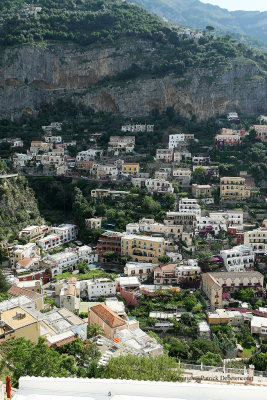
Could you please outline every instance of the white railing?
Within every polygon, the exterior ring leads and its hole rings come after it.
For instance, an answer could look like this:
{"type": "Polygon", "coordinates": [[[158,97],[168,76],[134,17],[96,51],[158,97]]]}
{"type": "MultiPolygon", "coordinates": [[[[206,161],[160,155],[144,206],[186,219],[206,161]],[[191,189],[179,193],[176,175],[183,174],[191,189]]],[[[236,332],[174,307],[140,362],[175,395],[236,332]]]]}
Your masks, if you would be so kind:
{"type": "MultiPolygon", "coordinates": [[[[194,364],[185,364],[179,361],[179,367],[185,370],[205,371],[218,372],[225,374],[233,374],[247,376],[249,371],[248,372],[248,367],[244,366],[243,368],[229,368],[225,366],[220,366],[222,367],[216,366],[206,366],[202,364],[198,365],[194,364]]],[[[267,379],[267,371],[260,371],[254,370],[254,376],[261,377],[266,377],[267,379]]]]}

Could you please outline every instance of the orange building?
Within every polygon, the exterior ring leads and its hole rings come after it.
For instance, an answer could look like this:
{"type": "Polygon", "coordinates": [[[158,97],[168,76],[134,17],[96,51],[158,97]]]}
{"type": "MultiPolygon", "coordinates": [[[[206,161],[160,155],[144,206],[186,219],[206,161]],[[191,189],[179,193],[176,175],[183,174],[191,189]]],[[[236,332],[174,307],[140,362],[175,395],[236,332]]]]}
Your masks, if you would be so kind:
{"type": "Polygon", "coordinates": [[[127,322],[120,317],[114,312],[105,305],[104,304],[100,304],[90,308],[88,315],[88,326],[96,324],[102,329],[103,329],[104,333],[107,338],[112,339],[116,336],[116,332],[123,329],[127,328],[127,322]]]}

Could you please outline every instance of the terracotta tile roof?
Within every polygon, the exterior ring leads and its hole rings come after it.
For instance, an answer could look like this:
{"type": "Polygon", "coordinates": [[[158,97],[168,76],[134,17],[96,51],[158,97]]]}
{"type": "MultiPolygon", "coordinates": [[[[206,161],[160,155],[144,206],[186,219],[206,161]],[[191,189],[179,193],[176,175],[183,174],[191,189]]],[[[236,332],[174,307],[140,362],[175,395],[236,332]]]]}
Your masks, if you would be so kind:
{"type": "Polygon", "coordinates": [[[154,268],[154,271],[175,271],[177,266],[176,264],[167,264],[154,268]]]}
{"type": "Polygon", "coordinates": [[[126,324],[125,323],[125,321],[110,309],[105,305],[104,304],[101,304],[91,307],[90,311],[92,311],[100,317],[105,322],[112,328],[126,324]]]}
{"type": "Polygon", "coordinates": [[[68,343],[75,341],[77,339],[77,335],[74,334],[73,336],[65,339],[59,340],[59,341],[55,343],[51,343],[48,341],[45,343],[49,346],[47,347],[53,347],[57,348],[68,343]]]}
{"type": "Polygon", "coordinates": [[[139,165],[139,163],[135,162],[126,162],[122,165],[139,165]]]}
{"type": "Polygon", "coordinates": [[[11,286],[7,293],[12,296],[14,297],[18,297],[23,295],[29,298],[34,299],[35,299],[40,296],[34,292],[30,290],[22,288],[15,286],[11,286]]]}
{"type": "Polygon", "coordinates": [[[221,286],[215,277],[210,273],[206,273],[202,274],[202,280],[206,282],[209,286],[219,290],[221,287],[221,286]]]}
{"type": "Polygon", "coordinates": [[[18,261],[18,264],[21,266],[25,267],[29,265],[31,263],[32,259],[30,258],[24,257],[26,258],[21,259],[23,260],[18,261]]]}

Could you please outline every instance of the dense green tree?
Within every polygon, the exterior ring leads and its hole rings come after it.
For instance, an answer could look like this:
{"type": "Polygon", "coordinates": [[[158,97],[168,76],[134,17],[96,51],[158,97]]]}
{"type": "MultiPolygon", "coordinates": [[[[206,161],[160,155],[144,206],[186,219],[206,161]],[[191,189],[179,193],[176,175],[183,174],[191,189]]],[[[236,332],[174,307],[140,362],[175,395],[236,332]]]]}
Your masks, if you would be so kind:
{"type": "Polygon", "coordinates": [[[86,272],[88,269],[88,263],[85,261],[80,261],[79,263],[78,261],[77,268],[78,269],[80,274],[82,274],[86,273],[86,272]]]}
{"type": "Polygon", "coordinates": [[[85,345],[81,338],[79,338],[74,341],[64,345],[58,348],[57,351],[61,354],[72,356],[75,358],[77,367],[78,366],[83,367],[90,364],[93,360],[97,360],[100,358],[101,354],[96,344],[90,342],[86,344],[85,345]]]}
{"type": "Polygon", "coordinates": [[[170,257],[166,255],[162,255],[164,256],[159,256],[158,259],[159,262],[163,264],[166,264],[170,262],[170,257]]]}
{"type": "Polygon", "coordinates": [[[200,166],[201,167],[197,167],[192,173],[192,177],[194,182],[198,184],[203,184],[207,182],[207,174],[206,169],[200,166]]]}
{"type": "Polygon", "coordinates": [[[233,297],[237,299],[245,302],[249,302],[250,300],[254,298],[255,294],[254,290],[251,288],[244,288],[242,289],[241,289],[235,293],[234,292],[233,297]]]}
{"type": "Polygon", "coordinates": [[[87,338],[93,338],[99,335],[103,335],[104,333],[103,331],[98,325],[94,324],[87,327],[87,338]]]}
{"type": "Polygon", "coordinates": [[[187,311],[192,311],[195,306],[197,305],[197,301],[195,297],[196,296],[190,295],[188,295],[184,300],[184,305],[187,311]]]}
{"type": "Polygon", "coordinates": [[[161,204],[153,199],[151,196],[145,196],[145,197],[142,204],[142,208],[148,212],[152,214],[155,214],[161,210],[161,204]]]}
{"type": "Polygon", "coordinates": [[[95,243],[97,242],[100,237],[105,231],[104,229],[99,228],[95,228],[90,231],[89,239],[95,243]]]}
{"type": "Polygon", "coordinates": [[[188,359],[189,349],[189,347],[185,340],[182,339],[182,340],[179,339],[174,337],[170,337],[167,342],[167,347],[169,356],[174,357],[181,359],[188,359]]]}
{"type": "Polygon", "coordinates": [[[222,364],[222,359],[220,354],[216,354],[209,352],[206,353],[206,354],[202,356],[198,359],[198,363],[203,363],[204,365],[211,366],[221,366],[222,364]]]}
{"type": "Polygon", "coordinates": [[[118,254],[116,252],[112,251],[107,251],[103,253],[103,257],[106,261],[110,261],[115,260],[118,258],[118,254]]]}
{"type": "Polygon", "coordinates": [[[3,274],[1,268],[0,271],[0,293],[5,295],[8,290],[10,286],[7,282],[3,274]]]}
{"type": "Polygon", "coordinates": [[[148,357],[131,355],[121,356],[110,359],[102,375],[103,378],[112,379],[125,379],[138,380],[161,381],[165,381],[174,382],[182,380],[181,371],[178,367],[177,363],[175,359],[164,355],[153,357],[152,356],[148,357]]]}
{"type": "Polygon", "coordinates": [[[221,354],[221,351],[219,347],[215,342],[207,340],[208,339],[196,339],[191,343],[190,347],[190,351],[192,360],[196,360],[197,361],[201,357],[209,352],[213,354],[221,354]]]}
{"type": "Polygon", "coordinates": [[[212,252],[208,250],[205,250],[198,252],[197,256],[198,262],[200,267],[207,268],[208,268],[211,260],[212,260],[213,256],[212,252]]]}
{"type": "Polygon", "coordinates": [[[47,346],[44,339],[40,338],[37,344],[23,338],[19,338],[1,345],[6,355],[6,360],[13,366],[13,384],[16,386],[20,377],[25,375],[32,376],[62,377],[66,377],[75,374],[76,369],[74,356],[60,355],[56,350],[47,346]]]}
{"type": "Polygon", "coordinates": [[[262,352],[252,356],[249,360],[249,362],[254,365],[256,370],[263,371],[267,371],[267,353],[262,353],[262,352]]]}

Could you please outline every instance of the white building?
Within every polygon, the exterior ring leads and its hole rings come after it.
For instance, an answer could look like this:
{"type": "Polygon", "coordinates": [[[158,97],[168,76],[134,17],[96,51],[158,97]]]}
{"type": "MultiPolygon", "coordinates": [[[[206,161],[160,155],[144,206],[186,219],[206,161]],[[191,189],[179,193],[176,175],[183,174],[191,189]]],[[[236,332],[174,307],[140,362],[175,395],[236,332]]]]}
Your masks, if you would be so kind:
{"type": "Polygon", "coordinates": [[[202,338],[210,339],[210,329],[209,325],[206,320],[201,320],[198,324],[198,328],[199,336],[202,338]]]}
{"type": "Polygon", "coordinates": [[[52,122],[50,125],[46,126],[42,126],[42,130],[47,134],[50,133],[51,135],[52,130],[61,131],[62,131],[62,123],[56,122],[52,122]]]}
{"type": "Polygon", "coordinates": [[[74,248],[68,248],[64,250],[66,251],[61,252],[51,255],[46,256],[43,260],[44,266],[50,268],[53,276],[59,275],[69,270],[76,266],[78,262],[82,261],[86,261],[88,264],[92,264],[98,261],[98,254],[92,251],[91,247],[85,245],[80,247],[74,248]]]}
{"type": "Polygon", "coordinates": [[[124,274],[130,277],[133,276],[138,277],[142,280],[144,280],[149,276],[153,274],[153,271],[155,267],[159,266],[159,264],[136,262],[127,262],[124,268],[124,274]]]}
{"type": "Polygon", "coordinates": [[[266,340],[267,336],[267,318],[263,317],[253,316],[251,320],[251,333],[254,334],[258,334],[262,336],[262,338],[266,340]]]}
{"type": "Polygon", "coordinates": [[[229,121],[233,121],[238,119],[239,117],[238,118],[238,113],[234,112],[229,112],[227,115],[228,122],[229,121]]]}
{"type": "Polygon", "coordinates": [[[154,130],[154,125],[144,124],[127,124],[129,125],[124,125],[121,127],[121,131],[124,132],[153,132],[154,130]]]}
{"type": "Polygon", "coordinates": [[[140,232],[145,232],[150,233],[151,231],[151,225],[155,223],[154,219],[150,218],[142,218],[139,222],[140,232]]]}
{"type": "Polygon", "coordinates": [[[30,161],[33,159],[33,156],[30,154],[15,153],[15,155],[13,157],[13,163],[14,167],[19,168],[25,167],[28,163],[30,161]]]}
{"type": "Polygon", "coordinates": [[[116,178],[117,177],[119,172],[118,168],[114,165],[110,164],[106,164],[104,165],[98,165],[97,168],[96,172],[97,178],[101,179],[100,178],[108,176],[112,178],[116,178]]]}
{"type": "Polygon", "coordinates": [[[181,134],[177,134],[169,135],[169,149],[173,149],[177,147],[180,143],[185,141],[185,134],[183,133],[179,133],[181,134]]]}
{"type": "Polygon", "coordinates": [[[206,165],[210,163],[210,156],[193,156],[192,159],[193,164],[198,165],[206,165]]]}
{"type": "Polygon", "coordinates": [[[140,228],[138,223],[130,223],[126,225],[126,233],[129,234],[134,234],[140,232],[140,228]]]}
{"type": "Polygon", "coordinates": [[[115,280],[112,280],[108,278],[97,278],[99,279],[94,279],[82,281],[78,282],[80,283],[80,288],[81,296],[82,298],[86,297],[89,301],[93,299],[96,299],[100,297],[111,297],[116,295],[116,284],[115,280]]]}
{"type": "Polygon", "coordinates": [[[265,228],[260,228],[249,231],[248,231],[244,233],[244,244],[249,247],[252,248],[255,254],[259,254],[263,255],[267,254],[267,229],[265,228]]]}
{"type": "Polygon", "coordinates": [[[214,220],[220,220],[223,218],[225,219],[227,228],[230,227],[235,227],[242,231],[243,227],[243,211],[241,210],[228,210],[224,212],[210,212],[209,216],[214,220]]]}
{"type": "Polygon", "coordinates": [[[196,216],[196,217],[200,217],[201,215],[201,208],[196,199],[182,198],[179,202],[179,212],[181,213],[188,214],[192,214],[196,216]]]}
{"type": "Polygon", "coordinates": [[[86,219],[85,220],[85,224],[88,229],[96,229],[101,228],[102,224],[102,217],[92,217],[94,218],[86,219]]]}
{"type": "Polygon", "coordinates": [[[77,238],[78,230],[77,226],[72,224],[62,224],[58,226],[52,226],[51,228],[51,232],[61,236],[61,239],[63,244],[74,240],[77,238]]]}
{"type": "Polygon", "coordinates": [[[44,138],[45,142],[49,143],[53,143],[57,144],[62,142],[62,137],[60,136],[55,136],[48,135],[44,136],[44,138]]]}
{"type": "Polygon", "coordinates": [[[220,251],[220,255],[223,259],[225,267],[226,267],[227,271],[232,272],[240,272],[244,271],[248,268],[250,268],[254,266],[254,260],[255,258],[253,250],[250,247],[242,245],[238,245],[240,246],[236,246],[231,249],[227,250],[222,250],[220,251]]]}
{"type": "Polygon", "coordinates": [[[89,161],[94,160],[98,155],[98,157],[102,157],[103,153],[103,150],[99,149],[87,149],[89,150],[79,152],[76,157],[76,162],[79,161],[89,161]]]}
{"type": "Polygon", "coordinates": [[[219,234],[221,231],[225,231],[227,230],[225,218],[221,216],[219,217],[221,218],[203,217],[197,217],[196,225],[197,223],[196,229],[198,232],[203,231],[207,231],[209,230],[214,231],[215,235],[219,234]]]}
{"type": "MultiPolygon", "coordinates": [[[[157,179],[167,180],[170,175],[169,171],[166,171],[168,170],[163,168],[157,171],[155,171],[154,178],[157,179]]],[[[171,173],[171,168],[170,171],[171,173]]]]}
{"type": "Polygon", "coordinates": [[[191,170],[188,168],[177,168],[173,169],[173,177],[178,184],[183,185],[188,185],[190,184],[191,176],[191,170]]]}
{"type": "Polygon", "coordinates": [[[47,251],[62,245],[62,239],[60,235],[52,234],[49,235],[37,241],[38,246],[42,248],[43,251],[47,251]]]}
{"type": "Polygon", "coordinates": [[[178,278],[184,278],[191,277],[193,278],[195,276],[200,275],[201,271],[200,267],[193,265],[185,265],[179,264],[181,265],[177,266],[176,271],[178,278]]]}
{"type": "Polygon", "coordinates": [[[22,148],[24,145],[23,140],[20,138],[14,138],[16,139],[12,139],[12,146],[10,147],[15,148],[22,148]]]}
{"type": "Polygon", "coordinates": [[[146,179],[145,181],[145,185],[149,193],[173,193],[174,191],[174,189],[172,185],[173,184],[168,181],[159,179],[146,179]]]}
{"type": "Polygon", "coordinates": [[[53,343],[59,339],[58,336],[63,333],[72,332],[72,336],[76,337],[80,337],[83,341],[87,339],[87,321],[80,318],[72,312],[64,308],[55,308],[48,312],[43,314],[39,312],[37,315],[39,320],[42,327],[42,332],[46,333],[45,337],[48,342],[53,343]]]}

